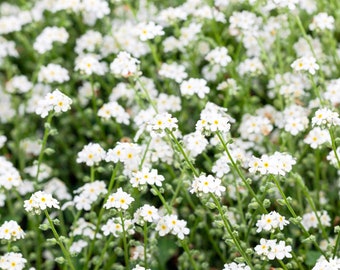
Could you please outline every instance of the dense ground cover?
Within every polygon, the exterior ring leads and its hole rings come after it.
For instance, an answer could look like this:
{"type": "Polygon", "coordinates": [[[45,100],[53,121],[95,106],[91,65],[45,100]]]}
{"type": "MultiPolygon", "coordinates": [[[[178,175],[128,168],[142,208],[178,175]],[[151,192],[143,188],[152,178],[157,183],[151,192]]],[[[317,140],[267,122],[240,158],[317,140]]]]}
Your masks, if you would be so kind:
{"type": "Polygon", "coordinates": [[[315,269],[340,269],[339,245],[340,221],[339,179],[340,159],[339,136],[340,68],[340,2],[335,0],[246,0],[131,1],[85,0],[34,0],[28,1],[9,1],[0,3],[0,202],[0,269],[135,269],[315,269]]]}

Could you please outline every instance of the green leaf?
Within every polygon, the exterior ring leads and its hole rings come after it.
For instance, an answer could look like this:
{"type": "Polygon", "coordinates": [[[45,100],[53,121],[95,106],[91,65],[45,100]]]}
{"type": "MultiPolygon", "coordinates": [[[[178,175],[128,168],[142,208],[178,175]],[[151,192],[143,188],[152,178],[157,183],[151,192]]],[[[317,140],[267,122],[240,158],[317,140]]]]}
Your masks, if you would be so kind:
{"type": "Polygon", "coordinates": [[[169,259],[176,253],[177,246],[174,240],[168,239],[164,238],[160,238],[158,242],[158,249],[159,253],[158,260],[160,265],[160,269],[166,269],[166,264],[169,259]]]}
{"type": "Polygon", "coordinates": [[[314,266],[317,260],[321,255],[321,253],[316,251],[308,251],[306,254],[306,259],[305,261],[306,265],[310,266],[314,266]]]}

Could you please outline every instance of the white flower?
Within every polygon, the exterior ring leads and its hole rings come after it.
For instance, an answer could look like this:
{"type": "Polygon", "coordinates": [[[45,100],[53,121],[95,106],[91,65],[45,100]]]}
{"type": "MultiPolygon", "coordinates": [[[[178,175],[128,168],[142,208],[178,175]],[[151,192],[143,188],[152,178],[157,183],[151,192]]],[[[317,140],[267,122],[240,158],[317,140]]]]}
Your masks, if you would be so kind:
{"type": "Polygon", "coordinates": [[[104,149],[97,143],[88,143],[90,144],[84,146],[82,150],[78,153],[77,159],[77,163],[86,163],[87,166],[93,166],[96,164],[97,164],[105,158],[106,154],[104,149]]]}
{"type": "Polygon", "coordinates": [[[158,209],[152,205],[146,204],[144,205],[138,209],[136,211],[134,214],[134,221],[139,224],[143,225],[145,221],[146,222],[156,222],[158,221],[160,217],[158,213],[158,209]]]}
{"type": "Polygon", "coordinates": [[[244,263],[239,263],[231,262],[233,263],[225,264],[224,263],[224,267],[223,270],[251,270],[251,268],[244,263]]]}
{"type": "Polygon", "coordinates": [[[104,104],[103,105],[98,111],[98,116],[107,120],[111,118],[111,117],[116,119],[117,123],[122,123],[128,125],[129,123],[129,118],[130,118],[129,114],[125,111],[123,107],[116,102],[115,101],[111,101],[111,102],[104,104]]]}
{"type": "Polygon", "coordinates": [[[7,137],[3,135],[0,135],[0,149],[4,146],[7,140],[7,137]]]}
{"type": "Polygon", "coordinates": [[[162,182],[165,180],[163,176],[158,174],[158,171],[155,169],[151,169],[151,170],[147,168],[143,168],[142,171],[133,172],[130,181],[133,187],[137,187],[141,185],[147,184],[151,185],[162,186],[162,182]]]}
{"type": "Polygon", "coordinates": [[[48,115],[50,111],[53,111],[57,113],[69,111],[73,100],[61,92],[57,89],[51,93],[48,93],[43,99],[39,100],[37,107],[35,112],[43,118],[44,118],[48,115]]]}
{"type": "Polygon", "coordinates": [[[113,208],[127,210],[129,206],[134,200],[135,199],[131,197],[131,195],[123,191],[120,187],[117,191],[109,196],[107,201],[104,205],[104,208],[108,209],[113,208]]]}
{"type": "Polygon", "coordinates": [[[7,82],[6,83],[5,88],[8,93],[26,93],[30,91],[32,89],[33,85],[27,78],[26,76],[22,75],[18,75],[13,77],[7,82]]]}
{"type": "MultiPolygon", "coordinates": [[[[308,230],[311,228],[318,228],[319,225],[317,217],[315,213],[316,212],[310,212],[303,215],[301,223],[305,227],[307,231],[308,230]]],[[[330,222],[330,218],[328,214],[325,210],[321,211],[317,211],[317,214],[320,220],[320,221],[323,226],[328,227],[331,225],[330,222]]]]}
{"type": "Polygon", "coordinates": [[[248,74],[252,76],[255,76],[266,73],[265,72],[265,68],[260,59],[256,57],[252,58],[249,58],[240,63],[237,69],[240,75],[243,76],[248,74]]]}
{"type": "Polygon", "coordinates": [[[331,141],[331,139],[328,130],[322,129],[319,127],[313,127],[315,128],[311,129],[303,141],[305,143],[309,145],[310,145],[311,148],[315,149],[319,147],[323,144],[328,142],[329,144],[331,141]]]}
{"type": "Polygon", "coordinates": [[[99,62],[98,56],[91,54],[85,54],[76,58],[75,63],[76,63],[75,68],[76,72],[78,70],[82,73],[88,75],[96,74],[100,75],[104,75],[107,70],[107,66],[103,63],[99,62]]]}
{"type": "Polygon", "coordinates": [[[158,232],[160,236],[163,236],[169,233],[176,235],[179,239],[183,240],[185,236],[185,235],[189,235],[190,231],[186,226],[187,222],[183,220],[178,219],[178,216],[173,214],[174,215],[166,215],[160,218],[157,223],[156,227],[156,231],[158,232]]]}
{"type": "Polygon", "coordinates": [[[207,85],[206,87],[207,81],[203,79],[189,78],[191,79],[182,82],[180,86],[180,90],[182,95],[192,96],[193,94],[197,94],[199,98],[203,99],[210,91],[209,87],[207,85]]]}
{"type": "Polygon", "coordinates": [[[84,248],[88,246],[88,242],[80,239],[81,240],[75,241],[73,242],[69,249],[70,253],[73,254],[77,254],[81,252],[84,248]]]}
{"type": "Polygon", "coordinates": [[[327,259],[323,256],[322,256],[320,257],[319,257],[315,265],[312,269],[313,270],[339,270],[340,268],[340,258],[336,257],[327,259]]]}
{"type": "Polygon", "coordinates": [[[311,56],[304,56],[294,61],[291,65],[292,68],[296,71],[307,71],[311,74],[314,75],[316,72],[316,70],[319,70],[319,66],[317,63],[315,58],[311,56]]]}
{"type": "Polygon", "coordinates": [[[38,82],[53,83],[57,82],[58,83],[62,83],[67,81],[70,79],[69,75],[68,70],[57,64],[56,64],[51,63],[46,66],[42,66],[38,74],[38,82]]]}
{"type": "Polygon", "coordinates": [[[232,61],[231,57],[228,55],[228,51],[227,48],[223,47],[217,47],[211,51],[206,55],[205,60],[209,61],[211,64],[215,64],[225,67],[232,61]]]}
{"type": "Polygon", "coordinates": [[[53,27],[48,27],[44,28],[44,29],[36,39],[36,40],[33,45],[33,47],[38,53],[42,54],[53,49],[52,48],[54,42],[58,42],[64,44],[66,43],[69,37],[69,35],[65,28],[52,26],[53,27]]]}
{"type": "Polygon", "coordinates": [[[289,221],[285,219],[285,217],[281,215],[274,211],[271,212],[267,214],[264,214],[262,215],[260,220],[257,221],[256,226],[258,227],[257,232],[261,232],[263,230],[267,231],[271,231],[277,228],[281,229],[282,231],[283,227],[289,224],[289,221]]]}
{"type": "Polygon", "coordinates": [[[184,136],[183,137],[183,143],[185,148],[188,152],[191,157],[195,157],[202,153],[206,148],[208,145],[208,141],[201,133],[196,131],[196,132],[191,133],[184,136]]]}
{"type": "Polygon", "coordinates": [[[1,225],[0,230],[0,239],[3,239],[11,241],[15,241],[21,239],[22,239],[25,237],[25,233],[20,226],[16,221],[11,220],[9,221],[5,221],[4,224],[1,225]]]}
{"type": "Polygon", "coordinates": [[[314,116],[312,119],[312,125],[315,126],[319,126],[323,127],[324,126],[329,127],[333,125],[336,126],[340,125],[340,120],[339,115],[337,112],[333,112],[333,111],[327,108],[321,108],[316,111],[314,116]]]}
{"type": "Polygon", "coordinates": [[[106,224],[103,225],[101,229],[102,229],[104,235],[107,236],[111,234],[116,237],[119,237],[123,231],[123,227],[122,225],[124,225],[125,232],[129,234],[130,235],[134,234],[134,225],[132,220],[130,219],[124,219],[123,221],[124,223],[122,224],[122,222],[120,218],[112,218],[108,220],[106,224]]]}
{"type": "Polygon", "coordinates": [[[221,180],[212,176],[213,175],[204,176],[206,175],[202,175],[198,177],[195,177],[190,190],[191,193],[195,193],[197,196],[201,196],[204,194],[212,193],[219,197],[221,196],[223,192],[225,192],[226,188],[221,184],[221,180]]]}
{"type": "Polygon", "coordinates": [[[201,112],[200,116],[200,120],[196,123],[196,130],[203,133],[208,132],[214,132],[219,131],[225,133],[229,132],[230,128],[230,120],[232,119],[226,112],[227,109],[218,106],[213,103],[209,102],[208,102],[205,107],[201,112]]]}
{"type": "Polygon", "coordinates": [[[272,240],[267,240],[261,237],[260,244],[255,247],[255,251],[258,255],[267,257],[267,259],[272,260],[276,259],[281,260],[285,258],[290,258],[292,257],[291,253],[292,249],[290,245],[286,245],[284,241],[279,241],[279,243],[278,244],[276,239],[272,240]]]}
{"type": "Polygon", "coordinates": [[[24,259],[21,253],[19,253],[10,252],[0,257],[0,268],[4,270],[20,270],[24,269],[25,265],[27,261],[25,258],[24,259]]]}
{"type": "Polygon", "coordinates": [[[150,133],[152,137],[157,136],[165,136],[165,134],[166,130],[173,131],[177,130],[178,126],[177,124],[178,120],[168,113],[160,113],[162,114],[158,114],[147,124],[147,129],[150,133]]]}
{"type": "Polygon", "coordinates": [[[184,66],[176,63],[166,64],[168,63],[163,63],[160,68],[159,73],[160,76],[175,80],[177,83],[181,83],[188,75],[186,71],[184,66]]]}
{"type": "Polygon", "coordinates": [[[144,41],[153,39],[157,36],[165,35],[164,34],[163,27],[159,25],[157,25],[153,22],[152,21],[148,23],[146,23],[142,22],[136,26],[136,31],[141,41],[144,41]]]}
{"type": "Polygon", "coordinates": [[[75,190],[74,193],[79,194],[74,197],[72,204],[74,204],[75,208],[78,210],[83,210],[88,211],[90,210],[93,203],[99,199],[101,195],[107,193],[106,185],[105,185],[104,181],[100,181],[96,180],[96,181],[89,183],[87,183],[81,187],[75,190]]]}
{"type": "Polygon", "coordinates": [[[334,26],[335,20],[333,16],[331,16],[324,12],[321,12],[313,17],[312,23],[309,25],[309,29],[313,31],[313,30],[317,30],[321,31],[326,30],[333,30],[334,28],[334,26]]]}
{"type": "Polygon", "coordinates": [[[59,202],[55,199],[52,196],[52,195],[43,191],[38,191],[33,194],[32,195],[29,200],[24,200],[24,205],[25,211],[35,214],[40,214],[40,213],[48,208],[54,208],[59,209],[59,202]]]}
{"type": "Polygon", "coordinates": [[[249,163],[249,171],[253,173],[258,172],[263,175],[268,174],[282,175],[282,176],[286,175],[286,173],[290,172],[292,168],[292,166],[296,164],[296,162],[294,158],[288,154],[284,153],[276,152],[274,154],[270,156],[266,154],[262,155],[260,159],[255,157],[252,157],[249,163]]]}
{"type": "Polygon", "coordinates": [[[127,77],[136,76],[140,75],[139,66],[140,61],[138,59],[134,58],[128,53],[124,51],[121,51],[110,65],[110,69],[113,74],[117,76],[121,76],[127,78],[127,77]]]}

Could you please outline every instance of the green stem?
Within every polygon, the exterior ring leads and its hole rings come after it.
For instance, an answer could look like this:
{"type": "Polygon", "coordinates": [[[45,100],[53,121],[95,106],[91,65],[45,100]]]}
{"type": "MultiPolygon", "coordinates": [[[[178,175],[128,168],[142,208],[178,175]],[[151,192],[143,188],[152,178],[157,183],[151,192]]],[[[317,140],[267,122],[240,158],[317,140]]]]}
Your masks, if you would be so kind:
{"type": "Polygon", "coordinates": [[[174,203],[181,189],[183,183],[184,182],[180,180],[182,179],[177,179],[177,184],[176,189],[170,202],[170,206],[172,206],[174,203]]]}
{"type": "Polygon", "coordinates": [[[95,178],[95,168],[96,167],[92,166],[90,168],[90,179],[91,183],[94,182],[95,178]]]}
{"type": "Polygon", "coordinates": [[[300,270],[304,270],[304,267],[303,267],[298,259],[298,258],[293,251],[291,253],[293,258],[297,264],[300,270]]]}
{"type": "Polygon", "coordinates": [[[333,251],[333,255],[332,258],[334,259],[336,256],[337,252],[340,242],[340,231],[339,229],[337,236],[335,244],[333,251]]]}
{"type": "Polygon", "coordinates": [[[144,268],[147,269],[148,267],[147,256],[147,252],[148,236],[148,231],[147,224],[145,221],[143,230],[144,240],[144,268]]]}
{"type": "Polygon", "coordinates": [[[148,91],[143,83],[140,79],[141,78],[137,78],[136,80],[140,85],[146,97],[146,98],[149,102],[151,106],[152,106],[156,113],[158,113],[158,110],[156,105],[152,99],[151,98],[148,91]]]}
{"type": "MultiPolygon", "coordinates": [[[[270,174],[271,178],[277,187],[281,196],[283,199],[289,211],[293,217],[295,219],[299,218],[298,217],[291,205],[283,191],[277,179],[272,175],[271,176],[270,174]]],[[[317,240],[313,240],[313,243],[314,245],[323,256],[328,260],[328,256],[325,253],[320,247],[316,241],[317,240]]],[[[311,235],[309,233],[302,224],[300,220],[299,223],[298,221],[299,226],[307,238],[309,238],[311,235]]]]}
{"type": "Polygon", "coordinates": [[[152,138],[151,137],[148,141],[144,152],[140,163],[139,166],[139,170],[141,170],[145,161],[146,156],[149,149],[152,138]]]}
{"type": "Polygon", "coordinates": [[[337,159],[338,168],[340,168],[340,162],[339,157],[337,151],[337,147],[335,141],[335,136],[333,127],[331,127],[327,130],[329,130],[330,138],[331,136],[331,141],[332,149],[335,155],[336,161],[337,159]]]}
{"type": "Polygon", "coordinates": [[[123,239],[124,255],[125,265],[125,269],[129,269],[129,262],[128,245],[127,240],[125,227],[123,215],[121,211],[119,211],[119,215],[121,220],[123,233],[123,239]]]}
{"type": "Polygon", "coordinates": [[[283,260],[277,260],[283,269],[286,270],[288,269],[282,261],[283,260]]]}
{"type": "Polygon", "coordinates": [[[95,266],[94,270],[98,270],[102,264],[104,259],[104,257],[108,248],[109,245],[112,241],[114,236],[112,235],[110,235],[109,239],[106,241],[104,247],[101,251],[101,255],[99,259],[96,263],[96,268],[95,266]]]}
{"type": "Polygon", "coordinates": [[[40,167],[43,159],[44,153],[46,147],[47,141],[51,127],[51,122],[53,117],[53,113],[50,113],[45,124],[45,126],[43,138],[41,149],[38,159],[37,170],[35,180],[35,185],[39,184],[38,183],[39,176],[40,172],[40,167]]]}
{"type": "Polygon", "coordinates": [[[185,240],[182,240],[180,241],[182,246],[184,250],[187,254],[192,265],[195,270],[198,270],[198,268],[193,258],[187,243],[185,240]]]}
{"type": "Polygon", "coordinates": [[[319,205],[320,201],[320,167],[320,153],[319,149],[316,149],[315,152],[315,171],[314,184],[314,188],[316,191],[317,202],[319,205]]]}
{"type": "Polygon", "coordinates": [[[303,183],[301,178],[297,178],[297,181],[302,190],[303,193],[311,207],[313,211],[314,212],[317,219],[317,221],[322,232],[322,236],[325,237],[323,238],[329,242],[327,233],[326,232],[324,226],[323,226],[316,208],[313,200],[311,197],[305,184],[303,183]]]}
{"type": "Polygon", "coordinates": [[[150,42],[148,42],[149,47],[151,51],[153,59],[157,67],[157,69],[160,69],[161,63],[161,61],[159,57],[158,56],[156,48],[154,44],[150,42]]]}
{"type": "MultiPolygon", "coordinates": [[[[93,239],[90,244],[86,257],[84,265],[84,270],[88,269],[90,258],[91,258],[94,247],[95,241],[97,234],[99,231],[100,226],[103,214],[104,214],[105,209],[102,207],[99,212],[93,239]]],[[[110,194],[113,187],[117,172],[118,170],[119,164],[118,162],[112,173],[109,185],[107,194],[105,196],[103,203],[107,203],[106,202],[110,194]]]]}
{"type": "Polygon", "coordinates": [[[237,249],[240,253],[247,264],[251,269],[254,269],[254,265],[253,267],[251,260],[248,255],[242,247],[241,244],[234,234],[233,231],[232,226],[228,220],[226,219],[222,209],[221,205],[219,201],[214,194],[211,193],[211,197],[213,200],[216,206],[221,217],[225,227],[228,233],[235,245],[237,249]]]}
{"type": "Polygon", "coordinates": [[[199,175],[199,174],[196,170],[192,163],[189,159],[183,148],[178,141],[176,137],[173,133],[173,132],[168,129],[166,129],[167,134],[171,137],[173,142],[175,143],[185,160],[188,165],[192,171],[194,175],[194,176],[198,177],[199,175]]]}
{"type": "Polygon", "coordinates": [[[75,270],[75,268],[74,266],[69,252],[65,247],[62,241],[61,241],[59,236],[54,226],[53,222],[50,217],[47,210],[44,210],[44,212],[49,223],[54,236],[64,255],[69,265],[72,270],[75,270]]]}
{"type": "Polygon", "coordinates": [[[227,146],[220,132],[216,132],[216,134],[218,137],[223,146],[224,149],[227,154],[232,166],[236,171],[238,175],[239,175],[243,182],[246,186],[251,195],[256,201],[264,213],[268,213],[262,202],[260,201],[248,182],[233,159],[227,146]]]}
{"type": "Polygon", "coordinates": [[[158,188],[154,185],[152,185],[152,187],[155,191],[157,195],[161,201],[166,210],[167,210],[168,214],[171,214],[172,212],[172,210],[166,201],[163,196],[160,192],[158,188]]]}

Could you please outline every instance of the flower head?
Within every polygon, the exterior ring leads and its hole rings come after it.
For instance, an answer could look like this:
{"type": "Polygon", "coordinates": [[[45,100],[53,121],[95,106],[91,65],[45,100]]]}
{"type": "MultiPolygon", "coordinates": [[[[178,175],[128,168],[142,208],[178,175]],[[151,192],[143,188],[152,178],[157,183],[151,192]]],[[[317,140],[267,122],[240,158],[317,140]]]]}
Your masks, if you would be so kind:
{"type": "Polygon", "coordinates": [[[129,206],[134,200],[135,199],[131,197],[131,195],[123,191],[120,187],[117,191],[109,196],[107,201],[104,205],[104,208],[109,209],[113,208],[127,210],[129,206]]]}
{"type": "Polygon", "coordinates": [[[11,241],[15,241],[21,239],[22,239],[25,237],[25,233],[20,226],[16,221],[11,220],[9,221],[5,221],[3,225],[1,225],[0,230],[0,239],[3,239],[11,241]]]}
{"type": "Polygon", "coordinates": [[[25,200],[24,203],[24,207],[26,211],[34,214],[38,214],[39,215],[40,213],[48,208],[54,208],[59,209],[59,202],[55,199],[52,196],[52,195],[43,191],[39,191],[32,194],[32,195],[29,200],[25,200]]]}

